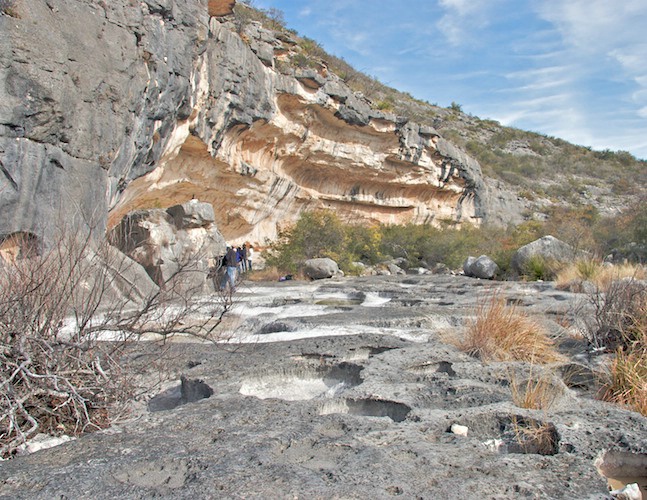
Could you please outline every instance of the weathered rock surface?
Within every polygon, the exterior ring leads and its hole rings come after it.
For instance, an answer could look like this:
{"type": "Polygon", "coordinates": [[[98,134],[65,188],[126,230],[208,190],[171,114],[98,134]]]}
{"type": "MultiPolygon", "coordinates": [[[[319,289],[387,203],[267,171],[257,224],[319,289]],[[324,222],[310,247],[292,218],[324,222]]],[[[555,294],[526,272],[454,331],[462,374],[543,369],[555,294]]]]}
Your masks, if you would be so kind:
{"type": "Polygon", "coordinates": [[[83,296],[85,291],[102,289],[104,296],[101,307],[108,307],[116,303],[131,305],[139,307],[159,290],[158,284],[154,282],[141,265],[127,256],[116,248],[106,245],[99,250],[90,247],[83,256],[83,266],[101,267],[104,271],[98,273],[99,276],[106,277],[105,284],[99,286],[95,281],[97,274],[92,272],[84,273],[85,278],[77,284],[80,295],[80,300],[88,300],[83,296]]]}
{"type": "Polygon", "coordinates": [[[359,220],[389,222],[479,221],[496,216],[489,201],[497,199],[496,189],[486,187],[478,163],[443,139],[433,129],[372,109],[363,97],[352,92],[341,80],[323,70],[291,70],[287,61],[298,49],[292,40],[249,22],[241,28],[229,17],[232,1],[164,0],[93,2],[86,0],[35,0],[20,3],[20,18],[0,17],[0,208],[5,215],[0,222],[0,236],[23,231],[48,238],[58,221],[89,222],[100,229],[116,225],[126,213],[139,208],[166,207],[197,198],[214,204],[216,221],[227,239],[261,241],[276,234],[278,224],[294,220],[302,209],[325,207],[359,220]]]}
{"type": "Polygon", "coordinates": [[[526,272],[528,266],[533,258],[539,258],[549,263],[554,262],[564,264],[570,262],[576,257],[577,253],[574,248],[551,235],[548,235],[523,246],[516,251],[511,260],[511,266],[514,271],[519,274],[526,272]]]}
{"type": "Polygon", "coordinates": [[[181,205],[173,206],[167,209],[154,209],[134,211],[123,218],[119,225],[111,233],[111,239],[115,246],[142,266],[157,285],[162,286],[183,266],[189,265],[192,272],[186,274],[185,278],[199,281],[189,285],[207,287],[207,271],[214,261],[226,253],[226,244],[222,235],[214,223],[213,209],[210,204],[193,199],[181,205]]]}
{"type": "MultiPolygon", "coordinates": [[[[7,498],[288,498],[299,497],[322,498],[527,498],[608,499],[607,480],[597,471],[644,483],[647,458],[647,418],[594,398],[602,359],[587,352],[579,339],[561,326],[571,318],[579,295],[556,290],[552,284],[479,281],[459,276],[404,276],[256,284],[247,282],[238,296],[237,316],[230,319],[232,339],[221,346],[191,343],[167,343],[171,379],[157,393],[181,395],[181,377],[204,382],[215,394],[168,410],[149,412],[146,399],[139,402],[131,419],[112,428],[0,464],[0,496],[7,498]],[[480,363],[443,340],[447,334],[458,334],[483,295],[497,290],[528,313],[540,315],[569,361],[543,367],[517,363],[480,363]],[[512,401],[511,382],[541,375],[552,382],[555,396],[548,410],[519,409],[512,401]],[[453,434],[452,429],[467,429],[467,435],[453,434]]],[[[150,344],[140,344],[128,362],[152,380],[159,376],[160,348],[150,344]]]]}

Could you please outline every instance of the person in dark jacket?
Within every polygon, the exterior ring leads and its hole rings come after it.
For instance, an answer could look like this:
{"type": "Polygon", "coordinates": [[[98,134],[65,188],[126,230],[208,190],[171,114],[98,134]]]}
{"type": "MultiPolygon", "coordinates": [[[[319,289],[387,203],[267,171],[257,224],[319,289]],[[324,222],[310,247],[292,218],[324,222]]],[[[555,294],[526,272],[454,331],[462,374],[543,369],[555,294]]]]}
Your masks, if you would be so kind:
{"type": "Polygon", "coordinates": [[[243,245],[237,248],[237,251],[240,264],[241,267],[243,272],[247,272],[247,263],[246,248],[244,244],[243,245]]]}
{"type": "Polygon", "coordinates": [[[221,284],[221,290],[225,290],[228,281],[230,288],[231,292],[235,291],[237,274],[238,268],[238,259],[236,249],[233,247],[228,247],[227,252],[224,258],[224,264],[226,267],[226,273],[223,277],[223,280],[221,284]]]}

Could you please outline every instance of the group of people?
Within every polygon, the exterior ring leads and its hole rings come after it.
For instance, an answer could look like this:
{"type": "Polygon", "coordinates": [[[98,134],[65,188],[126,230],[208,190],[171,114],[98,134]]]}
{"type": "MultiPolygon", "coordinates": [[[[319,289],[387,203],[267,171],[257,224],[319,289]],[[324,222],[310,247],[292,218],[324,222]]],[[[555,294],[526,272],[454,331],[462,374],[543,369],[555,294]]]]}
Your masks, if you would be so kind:
{"type": "Polygon", "coordinates": [[[252,264],[254,252],[253,245],[246,243],[241,246],[233,245],[227,247],[227,251],[221,262],[219,267],[224,270],[220,284],[220,289],[225,290],[228,283],[232,293],[236,287],[236,281],[241,272],[245,272],[252,271],[252,264]]]}

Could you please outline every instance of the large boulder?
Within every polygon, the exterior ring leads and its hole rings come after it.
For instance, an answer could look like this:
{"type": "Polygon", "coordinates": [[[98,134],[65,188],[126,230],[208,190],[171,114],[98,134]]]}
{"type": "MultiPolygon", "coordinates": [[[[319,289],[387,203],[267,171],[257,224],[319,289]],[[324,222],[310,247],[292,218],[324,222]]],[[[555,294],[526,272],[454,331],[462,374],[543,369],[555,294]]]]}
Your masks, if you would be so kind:
{"type": "Polygon", "coordinates": [[[200,202],[194,198],[188,202],[170,207],[165,211],[174,219],[174,225],[179,229],[187,229],[205,227],[212,225],[215,221],[214,211],[213,206],[209,203],[200,202]]]}
{"type": "Polygon", "coordinates": [[[566,243],[550,235],[547,235],[520,248],[516,251],[511,260],[511,267],[514,272],[518,274],[525,274],[527,271],[533,259],[540,259],[549,264],[565,264],[571,261],[576,257],[577,253],[575,249],[566,243]]]}
{"type": "Polygon", "coordinates": [[[499,272],[499,267],[491,258],[486,255],[482,255],[477,258],[470,256],[467,258],[463,265],[463,270],[466,276],[468,276],[483,279],[493,279],[499,272]]]}
{"type": "Polygon", "coordinates": [[[100,291],[103,296],[100,308],[109,308],[116,304],[124,304],[125,308],[132,306],[141,307],[152,296],[158,292],[159,288],[141,265],[111,245],[105,245],[98,248],[91,247],[84,253],[81,265],[85,270],[77,288],[81,291],[77,300],[87,300],[87,290],[100,291]],[[88,272],[87,267],[94,267],[93,271],[88,272]]]}
{"type": "Polygon", "coordinates": [[[208,270],[214,260],[225,254],[226,248],[225,240],[213,222],[213,206],[194,199],[187,203],[171,207],[167,210],[159,209],[140,210],[129,213],[112,232],[111,241],[127,255],[144,267],[149,275],[159,286],[163,286],[181,267],[188,264],[189,270],[198,272],[184,273],[190,279],[188,284],[193,287],[202,286],[207,289],[206,279],[208,270]]]}
{"type": "Polygon", "coordinates": [[[305,263],[304,271],[307,276],[313,280],[330,278],[341,273],[337,263],[333,260],[329,258],[316,258],[307,260],[305,263]]]}

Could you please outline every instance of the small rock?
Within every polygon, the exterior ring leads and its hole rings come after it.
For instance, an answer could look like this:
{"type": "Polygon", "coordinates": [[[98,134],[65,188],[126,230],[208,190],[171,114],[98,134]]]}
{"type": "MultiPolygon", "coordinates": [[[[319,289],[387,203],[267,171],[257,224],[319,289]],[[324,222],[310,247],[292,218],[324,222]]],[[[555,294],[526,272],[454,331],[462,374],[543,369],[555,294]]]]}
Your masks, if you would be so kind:
{"type": "Polygon", "coordinates": [[[500,439],[489,439],[482,443],[486,449],[496,453],[500,453],[504,452],[505,448],[504,445],[505,447],[504,441],[500,439]]]}
{"type": "Polygon", "coordinates": [[[458,424],[452,424],[451,428],[450,429],[453,434],[463,436],[467,436],[468,432],[468,428],[469,427],[458,424]]]}

